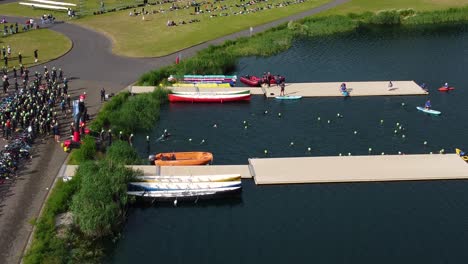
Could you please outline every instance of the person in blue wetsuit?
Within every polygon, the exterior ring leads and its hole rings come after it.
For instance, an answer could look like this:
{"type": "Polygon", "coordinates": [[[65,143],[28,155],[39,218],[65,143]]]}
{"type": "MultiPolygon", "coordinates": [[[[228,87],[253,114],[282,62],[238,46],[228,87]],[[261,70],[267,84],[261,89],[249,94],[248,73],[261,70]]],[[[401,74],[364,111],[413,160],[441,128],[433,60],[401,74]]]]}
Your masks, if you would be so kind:
{"type": "Polygon", "coordinates": [[[346,92],[347,91],[346,84],[344,83],[342,83],[340,87],[342,93],[346,92]]]}
{"type": "Polygon", "coordinates": [[[429,110],[431,108],[431,104],[430,100],[427,100],[425,104],[425,109],[429,110]]]}

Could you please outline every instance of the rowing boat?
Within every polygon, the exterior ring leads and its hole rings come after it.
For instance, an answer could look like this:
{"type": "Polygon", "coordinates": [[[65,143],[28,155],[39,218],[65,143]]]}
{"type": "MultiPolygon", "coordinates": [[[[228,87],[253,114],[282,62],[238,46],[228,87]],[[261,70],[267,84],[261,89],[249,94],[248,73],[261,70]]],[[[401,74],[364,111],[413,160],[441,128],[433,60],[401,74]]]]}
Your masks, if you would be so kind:
{"type": "Polygon", "coordinates": [[[250,90],[237,90],[235,91],[215,91],[199,92],[195,92],[177,91],[172,91],[172,94],[185,95],[209,95],[207,96],[214,95],[226,95],[245,94],[250,94],[250,90]]]}
{"type": "Polygon", "coordinates": [[[241,190],[240,185],[235,187],[230,187],[214,189],[209,189],[187,190],[181,190],[159,191],[128,191],[127,194],[130,195],[142,197],[147,197],[164,199],[173,198],[199,198],[208,197],[236,192],[241,190]]]}
{"type": "Polygon", "coordinates": [[[220,182],[233,181],[237,181],[241,179],[241,174],[225,174],[223,175],[199,175],[191,176],[193,175],[187,176],[137,176],[136,179],[146,182],[159,182],[169,183],[192,182],[220,182]]]}
{"type": "Polygon", "coordinates": [[[241,181],[228,181],[226,182],[188,182],[172,183],[150,182],[131,182],[130,184],[132,188],[141,188],[145,191],[174,190],[189,190],[208,189],[208,190],[220,188],[235,187],[241,186],[241,181]]]}
{"type": "Polygon", "coordinates": [[[229,88],[232,86],[228,83],[208,83],[198,82],[200,83],[194,82],[196,83],[190,82],[177,82],[179,83],[175,83],[171,86],[176,87],[189,87],[208,88],[229,88]]]}
{"type": "Polygon", "coordinates": [[[214,82],[227,83],[236,82],[238,76],[234,75],[184,75],[183,80],[185,82],[214,82]]]}
{"type": "Polygon", "coordinates": [[[203,103],[218,103],[238,101],[246,101],[250,100],[250,94],[227,94],[219,95],[215,94],[207,95],[194,94],[188,95],[173,94],[169,94],[168,97],[170,102],[180,102],[203,103]]]}

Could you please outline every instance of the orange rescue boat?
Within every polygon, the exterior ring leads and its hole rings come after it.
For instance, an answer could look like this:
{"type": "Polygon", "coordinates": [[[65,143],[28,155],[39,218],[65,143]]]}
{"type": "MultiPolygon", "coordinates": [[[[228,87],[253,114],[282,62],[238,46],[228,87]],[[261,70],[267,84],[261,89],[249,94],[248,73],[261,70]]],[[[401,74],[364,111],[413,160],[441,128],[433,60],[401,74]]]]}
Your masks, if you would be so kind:
{"type": "Polygon", "coordinates": [[[208,152],[173,152],[169,153],[160,153],[155,156],[154,164],[161,166],[179,166],[200,165],[205,165],[213,161],[213,157],[212,153],[208,152]]]}

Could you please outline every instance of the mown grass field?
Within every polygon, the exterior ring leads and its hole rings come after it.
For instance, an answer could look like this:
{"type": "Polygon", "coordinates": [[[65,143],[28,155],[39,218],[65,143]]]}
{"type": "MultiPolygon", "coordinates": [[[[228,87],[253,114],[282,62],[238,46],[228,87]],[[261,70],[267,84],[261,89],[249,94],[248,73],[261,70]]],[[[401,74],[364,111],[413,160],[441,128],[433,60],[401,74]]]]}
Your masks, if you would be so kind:
{"type": "MultiPolygon", "coordinates": [[[[72,46],[72,42],[65,36],[59,33],[46,29],[39,29],[37,30],[31,30],[26,32],[22,32],[4,37],[0,37],[0,47],[10,45],[11,49],[11,57],[8,62],[8,68],[12,69],[14,65],[18,69],[19,64],[18,57],[18,53],[21,52],[23,59],[23,65],[27,67],[34,65],[34,50],[38,48],[38,56],[39,60],[38,63],[43,63],[52,60],[61,56],[70,50],[72,46]]],[[[1,62],[1,67],[5,66],[3,60],[1,62]]]]}
{"type": "MultiPolygon", "coordinates": [[[[129,10],[87,17],[74,22],[104,33],[112,39],[114,44],[113,51],[118,54],[126,56],[137,57],[163,56],[197,44],[242,30],[247,29],[252,26],[255,33],[255,26],[313,8],[328,2],[327,0],[308,0],[302,3],[241,15],[236,15],[232,13],[244,10],[235,6],[240,1],[227,0],[213,5],[214,7],[227,6],[229,10],[215,11],[198,15],[189,15],[194,12],[194,8],[182,9],[175,11],[168,11],[170,4],[152,6],[146,7],[146,10],[158,10],[162,7],[167,12],[146,15],[144,21],[141,16],[129,16],[129,10]],[[198,18],[200,22],[169,27],[166,24],[169,19],[177,23],[181,21],[187,21],[198,18]],[[218,16],[222,13],[228,13],[230,16],[218,16]],[[216,13],[217,17],[209,18],[216,13]]],[[[264,7],[270,4],[274,5],[283,1],[274,0],[257,4],[246,9],[264,7]]],[[[212,8],[207,5],[203,5],[201,9],[212,8]]],[[[136,10],[141,12],[141,7],[136,10]]]]}

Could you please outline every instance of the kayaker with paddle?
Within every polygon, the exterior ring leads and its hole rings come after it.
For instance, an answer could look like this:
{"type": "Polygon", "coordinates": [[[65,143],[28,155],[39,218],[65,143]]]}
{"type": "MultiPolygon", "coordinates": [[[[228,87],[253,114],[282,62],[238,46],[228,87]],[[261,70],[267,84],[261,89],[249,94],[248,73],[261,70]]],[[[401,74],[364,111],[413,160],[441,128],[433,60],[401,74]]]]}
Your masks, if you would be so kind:
{"type": "Polygon", "coordinates": [[[446,83],[443,85],[445,86],[443,87],[448,89],[449,87],[448,83],[446,83]]]}
{"type": "Polygon", "coordinates": [[[426,110],[430,110],[431,108],[431,104],[430,100],[427,100],[425,104],[425,108],[426,110]]]}

